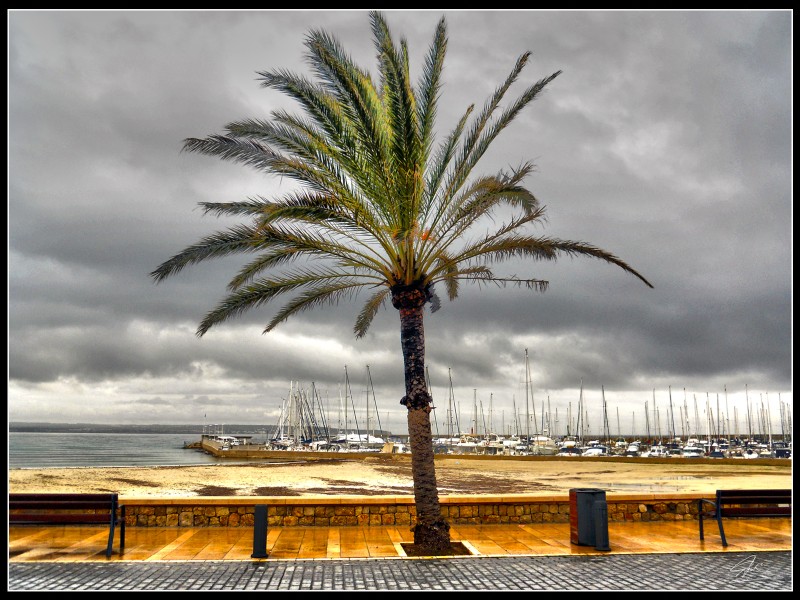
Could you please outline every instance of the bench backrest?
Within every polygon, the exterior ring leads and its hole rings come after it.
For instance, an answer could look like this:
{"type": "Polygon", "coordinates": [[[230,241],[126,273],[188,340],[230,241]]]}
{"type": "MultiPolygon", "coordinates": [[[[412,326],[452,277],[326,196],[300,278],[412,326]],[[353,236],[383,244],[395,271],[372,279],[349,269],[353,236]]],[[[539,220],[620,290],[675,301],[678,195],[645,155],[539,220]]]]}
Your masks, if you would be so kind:
{"type": "Polygon", "coordinates": [[[779,490],[773,489],[765,490],[718,490],[716,495],[717,505],[723,516],[791,516],[791,489],[785,489],[779,490]]]}
{"type": "Polygon", "coordinates": [[[759,503],[768,502],[791,503],[792,490],[788,489],[755,489],[753,490],[717,490],[717,501],[724,503],[759,503]]]}
{"type": "Polygon", "coordinates": [[[19,521],[42,521],[49,520],[57,513],[60,520],[77,522],[81,519],[92,522],[110,522],[115,519],[118,506],[118,494],[114,493],[82,494],[28,493],[11,493],[9,497],[9,518],[10,522],[19,521]],[[77,511],[96,511],[93,513],[75,512],[77,511]]]}

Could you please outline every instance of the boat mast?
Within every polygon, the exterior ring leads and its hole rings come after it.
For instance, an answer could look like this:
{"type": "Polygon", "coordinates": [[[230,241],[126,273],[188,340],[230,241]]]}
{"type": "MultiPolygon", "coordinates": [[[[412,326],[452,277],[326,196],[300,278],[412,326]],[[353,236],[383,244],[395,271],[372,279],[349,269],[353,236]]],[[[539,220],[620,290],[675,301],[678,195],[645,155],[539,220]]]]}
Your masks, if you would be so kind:
{"type": "Polygon", "coordinates": [[[771,452],[773,449],[772,439],[771,420],[771,416],[768,395],[768,391],[766,394],[765,392],[767,404],[767,422],[768,444],[768,448],[771,452]]]}
{"type": "MultiPolygon", "coordinates": [[[[373,405],[375,409],[376,420],[379,432],[383,433],[382,425],[380,421],[379,412],[375,395],[373,382],[371,377],[371,373],[368,364],[367,367],[367,372],[369,387],[372,393],[373,405]]],[[[374,427],[373,429],[373,435],[374,433],[374,427]]],[[[388,415],[387,418],[388,421],[388,415]]]]}
{"type": "Polygon", "coordinates": [[[525,352],[525,387],[526,409],[526,443],[529,454],[531,450],[530,433],[530,423],[529,400],[529,387],[528,383],[529,375],[528,350],[526,347],[525,352]]]}
{"type": "Polygon", "coordinates": [[[426,389],[430,397],[430,403],[433,416],[437,439],[440,436],[438,422],[438,417],[435,408],[436,408],[433,399],[433,391],[432,386],[430,382],[430,377],[428,368],[426,365],[425,369],[425,373],[426,389]]]}
{"type": "Polygon", "coordinates": [[[659,444],[661,443],[660,424],[658,421],[657,406],[655,396],[655,387],[653,390],[653,416],[654,434],[656,431],[659,438],[659,444]]]}
{"type": "Polygon", "coordinates": [[[348,378],[347,368],[345,364],[344,368],[345,374],[345,384],[343,404],[344,408],[344,434],[345,444],[347,444],[348,438],[348,412],[347,399],[349,379],[348,378]]]}
{"type": "Polygon", "coordinates": [[[518,421],[517,409],[514,395],[512,395],[512,406],[514,417],[514,424],[516,432],[516,436],[519,437],[520,433],[519,420],[518,421]]]}
{"type": "Polygon", "coordinates": [[[670,432],[671,438],[670,443],[673,443],[676,436],[674,418],[674,412],[671,393],[671,385],[668,389],[669,391],[670,415],[670,432]]]}
{"type": "MultiPolygon", "coordinates": [[[[553,430],[551,433],[551,437],[558,435],[558,431],[557,427],[559,422],[558,415],[558,407],[556,407],[555,414],[555,418],[553,424],[553,430]]],[[[549,403],[549,395],[548,397],[548,405],[549,403]]]]}
{"type": "Polygon", "coordinates": [[[655,414],[656,428],[657,434],[659,441],[659,445],[663,444],[663,440],[660,425],[660,412],[658,408],[654,406],[655,414]]]}
{"type": "Polygon", "coordinates": [[[747,416],[748,430],[748,440],[747,447],[752,443],[752,429],[751,412],[747,384],[745,385],[746,401],[747,416]]]}
{"type": "Polygon", "coordinates": [[[493,404],[493,393],[490,393],[489,406],[489,434],[495,433],[494,423],[493,421],[494,417],[493,404]]]}
{"type": "Polygon", "coordinates": [[[692,437],[691,433],[691,429],[689,420],[689,416],[687,400],[686,387],[683,388],[684,394],[684,414],[686,434],[686,438],[692,437]]]}
{"type": "Polygon", "coordinates": [[[700,438],[701,434],[699,415],[697,403],[696,399],[696,395],[693,394],[694,403],[695,417],[695,428],[696,432],[695,434],[697,438],[700,438]]]}
{"type": "Polygon", "coordinates": [[[471,433],[475,436],[479,435],[478,434],[478,416],[477,395],[477,391],[475,387],[473,390],[474,394],[473,395],[473,417],[472,422],[473,424],[471,433]]]}
{"type": "Polygon", "coordinates": [[[571,402],[570,400],[568,404],[567,427],[567,431],[566,435],[569,436],[574,435],[570,432],[573,431],[572,424],[572,419],[571,402]]]}
{"type": "Polygon", "coordinates": [[[582,379],[581,377],[580,386],[580,391],[578,403],[578,412],[577,418],[576,431],[578,436],[579,446],[583,448],[584,442],[584,435],[583,402],[583,386],[582,379]]]}
{"type": "Polygon", "coordinates": [[[454,410],[454,392],[452,380],[451,369],[448,367],[449,387],[449,408],[448,431],[449,436],[451,439],[454,435],[461,435],[460,426],[458,420],[458,415],[454,410]],[[453,425],[453,421],[455,421],[456,429],[456,433],[454,434],[452,427],[453,425]]]}
{"type": "Polygon", "coordinates": [[[447,436],[450,440],[453,436],[453,396],[452,381],[451,370],[452,369],[448,368],[449,388],[448,396],[447,425],[447,436]]]}
{"type": "Polygon", "coordinates": [[[365,434],[366,442],[369,443],[370,429],[370,425],[369,402],[369,390],[368,386],[369,378],[369,365],[366,365],[367,373],[367,385],[365,386],[366,404],[366,415],[365,434]]]}
{"type": "Polygon", "coordinates": [[[728,398],[726,385],[724,385],[725,407],[726,408],[725,415],[725,420],[727,421],[726,428],[728,449],[730,452],[730,439],[731,435],[730,416],[728,404],[728,398]]]}
{"type": "MultiPolygon", "coordinates": [[[[349,380],[349,375],[345,364],[345,419],[346,431],[347,429],[347,401],[349,397],[352,408],[354,424],[355,426],[356,438],[359,442],[361,440],[360,433],[360,428],[358,423],[354,400],[349,380]]],[[[346,434],[346,440],[347,438],[347,432],[346,434]]]]}

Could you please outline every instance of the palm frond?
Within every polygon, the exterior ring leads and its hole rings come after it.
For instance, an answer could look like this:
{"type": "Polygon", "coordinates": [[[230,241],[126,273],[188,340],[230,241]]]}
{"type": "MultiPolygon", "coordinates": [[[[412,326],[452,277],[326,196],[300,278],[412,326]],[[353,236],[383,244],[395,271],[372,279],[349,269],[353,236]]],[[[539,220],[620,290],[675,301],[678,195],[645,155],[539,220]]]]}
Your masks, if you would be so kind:
{"type": "Polygon", "coordinates": [[[248,310],[255,308],[267,303],[280,294],[290,292],[307,283],[292,279],[283,281],[271,280],[262,280],[252,283],[246,287],[238,289],[224,299],[202,319],[195,334],[201,338],[213,326],[239,316],[248,310]]]}
{"type": "Polygon", "coordinates": [[[335,284],[317,285],[312,286],[283,306],[275,315],[264,329],[263,333],[267,333],[273,330],[276,326],[290,317],[300,312],[314,308],[321,305],[336,304],[345,298],[352,299],[356,288],[363,287],[367,283],[350,281],[335,284]]]}
{"type": "Polygon", "coordinates": [[[418,86],[419,110],[418,121],[420,129],[419,138],[424,145],[424,155],[427,159],[433,135],[433,129],[437,113],[437,107],[441,86],[441,79],[448,41],[447,37],[445,17],[442,17],[437,25],[433,41],[426,58],[421,78],[418,86]]]}
{"type": "Polygon", "coordinates": [[[461,145],[461,150],[450,170],[442,192],[442,198],[446,200],[454,195],[469,175],[475,164],[470,161],[470,157],[484,130],[508,90],[517,79],[528,60],[531,52],[527,52],[520,56],[511,72],[486,103],[466,135],[461,145]]]}
{"type": "MultiPolygon", "coordinates": [[[[367,197],[386,196],[386,175],[385,160],[380,158],[384,154],[380,147],[366,138],[363,125],[353,118],[359,113],[344,103],[339,88],[330,84],[338,93],[327,91],[303,78],[285,71],[259,71],[263,86],[283,91],[300,102],[302,107],[318,126],[318,133],[311,125],[302,125],[300,120],[282,111],[273,112],[273,118],[285,124],[291,124],[300,131],[304,129],[309,136],[313,130],[316,141],[328,141],[329,149],[337,151],[336,157],[350,178],[358,182],[367,197]]],[[[359,71],[357,77],[367,77],[359,71]]]]}
{"type": "Polygon", "coordinates": [[[486,151],[502,130],[508,126],[524,107],[534,100],[545,87],[562,72],[558,71],[538,81],[527,89],[511,106],[507,108],[489,128],[483,132],[468,154],[460,168],[461,173],[469,173],[483,156],[486,151]]]}
{"type": "Polygon", "coordinates": [[[373,34],[377,51],[382,84],[381,88],[383,105],[384,122],[388,135],[388,150],[387,159],[391,174],[388,200],[396,219],[392,226],[402,232],[401,237],[411,230],[417,220],[419,204],[424,186],[421,175],[425,162],[424,145],[419,136],[420,129],[417,119],[417,103],[410,79],[407,46],[402,40],[399,50],[395,47],[387,24],[379,13],[371,12],[373,34]]]}
{"type": "Polygon", "coordinates": [[[279,154],[260,142],[249,140],[242,140],[228,136],[212,135],[204,139],[188,138],[184,140],[183,150],[218,157],[224,160],[229,160],[264,170],[269,171],[280,158],[279,154]]]}
{"type": "Polygon", "coordinates": [[[523,287],[544,293],[549,285],[548,281],[532,278],[520,278],[516,276],[501,277],[495,276],[493,272],[485,265],[477,265],[479,266],[468,267],[457,270],[453,276],[457,279],[463,280],[481,285],[493,284],[498,287],[506,287],[510,285],[516,287],[523,287]]]}
{"type": "Polygon", "coordinates": [[[270,201],[260,197],[255,197],[243,202],[213,203],[215,202],[202,202],[198,203],[203,209],[203,215],[213,214],[218,217],[223,216],[254,216],[260,214],[270,206],[270,201]]]}
{"type": "Polygon", "coordinates": [[[253,260],[243,266],[228,283],[227,288],[230,291],[234,291],[251,282],[255,277],[264,272],[277,267],[299,260],[302,255],[293,247],[283,247],[273,249],[269,252],[263,253],[253,260]]]}
{"type": "Polygon", "coordinates": [[[498,237],[492,237],[491,241],[482,241],[465,248],[456,259],[458,263],[473,261],[479,258],[491,262],[500,262],[516,257],[521,257],[537,260],[555,260],[562,255],[572,256],[583,255],[599,259],[619,267],[643,281],[649,287],[653,287],[651,283],[625,262],[614,255],[590,244],[580,242],[550,238],[515,235],[509,235],[498,237]]]}
{"type": "Polygon", "coordinates": [[[263,235],[254,228],[240,225],[204,238],[194,245],[190,246],[157,267],[150,275],[157,283],[183,270],[186,266],[198,263],[208,259],[222,257],[241,252],[253,252],[259,250],[258,241],[263,239],[263,235]]]}
{"type": "Polygon", "coordinates": [[[267,87],[281,91],[298,102],[304,110],[327,135],[338,142],[341,148],[354,148],[354,133],[351,125],[345,116],[338,100],[332,95],[305,78],[283,70],[276,71],[261,71],[257,73],[260,77],[262,87],[267,87]]]}
{"type": "Polygon", "coordinates": [[[583,242],[554,239],[548,239],[548,241],[558,252],[572,256],[581,255],[593,257],[615,265],[621,268],[625,271],[635,276],[652,289],[654,286],[642,275],[625,262],[613,254],[603,250],[595,246],[583,242]]]}
{"type": "MultiPolygon", "coordinates": [[[[428,167],[425,185],[425,194],[424,203],[421,209],[421,216],[423,221],[427,222],[429,213],[436,204],[437,197],[439,197],[439,190],[451,160],[458,146],[458,142],[474,109],[474,105],[470,105],[462,116],[457,124],[440,147],[432,162],[428,167]]],[[[441,209],[435,216],[431,226],[435,226],[439,216],[445,212],[441,209]]],[[[446,208],[447,204],[442,196],[442,208],[446,208]]]]}
{"type": "Polygon", "coordinates": [[[386,183],[381,177],[376,177],[371,164],[365,160],[365,155],[352,136],[336,137],[326,133],[307,121],[282,111],[274,111],[272,115],[274,120],[295,132],[295,137],[304,138],[305,152],[322,168],[332,173],[340,185],[350,190],[349,195],[361,200],[378,197],[386,193],[385,187],[386,183]]]}
{"type": "MultiPolygon", "coordinates": [[[[354,270],[345,271],[335,268],[320,267],[315,269],[300,268],[276,278],[258,280],[239,288],[230,294],[205,316],[197,330],[197,334],[200,338],[213,326],[239,316],[249,310],[263,305],[284,294],[301,291],[298,297],[313,296],[314,290],[335,289],[346,290],[374,284],[380,280],[366,272],[354,270]]],[[[287,306],[294,306],[297,301],[293,300],[287,306]]],[[[311,306],[314,301],[310,301],[306,306],[311,306]]],[[[284,309],[280,314],[286,313],[284,309]]]]}
{"type": "Polygon", "coordinates": [[[368,330],[375,316],[385,301],[390,292],[389,288],[385,287],[371,296],[365,304],[358,316],[354,327],[354,331],[356,338],[362,338],[368,330]]]}
{"type": "Polygon", "coordinates": [[[436,259],[437,253],[448,249],[461,239],[469,229],[501,204],[508,204],[513,207],[522,209],[521,214],[515,215],[509,223],[501,226],[495,232],[488,234],[485,239],[492,239],[543,217],[544,211],[535,196],[528,190],[518,185],[520,181],[527,173],[531,165],[526,165],[508,175],[502,172],[498,175],[480,178],[470,183],[448,207],[437,215],[436,226],[431,228],[434,242],[422,250],[420,261],[426,266],[436,259]]]}
{"type": "Polygon", "coordinates": [[[453,302],[458,296],[459,288],[457,263],[452,256],[447,255],[443,250],[437,257],[437,268],[434,272],[441,273],[440,278],[444,282],[446,290],[448,294],[448,299],[453,302]]]}
{"type": "Polygon", "coordinates": [[[356,237],[331,223],[326,223],[323,229],[318,231],[307,227],[295,227],[268,223],[260,225],[258,230],[263,236],[259,250],[281,249],[307,257],[326,257],[352,266],[371,270],[377,273],[383,273],[387,267],[377,249],[381,247],[376,244],[371,245],[360,242],[356,237]]]}
{"type": "Polygon", "coordinates": [[[309,51],[310,63],[329,90],[339,100],[340,104],[363,148],[373,162],[387,173],[388,163],[387,158],[388,135],[383,123],[380,98],[368,74],[357,67],[346,54],[337,41],[324,31],[314,30],[307,36],[306,45],[309,51]]]}

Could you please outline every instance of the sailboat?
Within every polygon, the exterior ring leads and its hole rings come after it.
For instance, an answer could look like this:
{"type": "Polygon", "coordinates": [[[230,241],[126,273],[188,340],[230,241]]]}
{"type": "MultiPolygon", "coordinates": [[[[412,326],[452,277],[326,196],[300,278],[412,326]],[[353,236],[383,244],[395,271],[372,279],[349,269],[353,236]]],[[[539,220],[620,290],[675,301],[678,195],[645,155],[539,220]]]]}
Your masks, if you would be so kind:
{"type": "Polygon", "coordinates": [[[383,438],[374,435],[374,421],[371,421],[370,410],[370,394],[371,396],[377,422],[380,430],[380,424],[376,399],[369,366],[367,364],[366,371],[366,426],[363,434],[359,426],[352,392],[350,388],[349,374],[345,365],[344,397],[340,403],[343,407],[345,416],[345,426],[332,441],[340,445],[345,450],[351,452],[380,452],[386,443],[383,438]],[[350,400],[355,427],[355,431],[349,431],[347,417],[347,405],[350,400]],[[372,433],[370,428],[371,422],[373,426],[372,433]]]}
{"type": "Polygon", "coordinates": [[[309,445],[315,442],[327,441],[327,427],[324,422],[318,419],[312,405],[313,399],[309,400],[307,393],[292,381],[290,385],[289,395],[284,401],[275,431],[269,442],[270,449],[291,450],[302,450],[309,449],[309,445]]]}

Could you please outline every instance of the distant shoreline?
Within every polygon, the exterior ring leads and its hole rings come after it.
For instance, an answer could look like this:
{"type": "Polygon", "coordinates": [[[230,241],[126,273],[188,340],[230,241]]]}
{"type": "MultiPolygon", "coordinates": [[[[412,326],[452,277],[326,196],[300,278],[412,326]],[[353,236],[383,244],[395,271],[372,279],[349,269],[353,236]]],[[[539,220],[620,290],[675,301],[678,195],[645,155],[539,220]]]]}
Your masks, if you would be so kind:
{"type": "MultiPolygon", "coordinates": [[[[82,423],[46,423],[24,422],[11,422],[8,428],[9,433],[107,433],[176,434],[195,435],[199,438],[205,429],[213,425],[193,424],[104,424],[82,423]]],[[[224,424],[225,433],[245,435],[246,434],[262,435],[273,431],[276,426],[261,424],[252,425],[244,424],[224,424]]]]}

